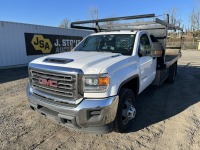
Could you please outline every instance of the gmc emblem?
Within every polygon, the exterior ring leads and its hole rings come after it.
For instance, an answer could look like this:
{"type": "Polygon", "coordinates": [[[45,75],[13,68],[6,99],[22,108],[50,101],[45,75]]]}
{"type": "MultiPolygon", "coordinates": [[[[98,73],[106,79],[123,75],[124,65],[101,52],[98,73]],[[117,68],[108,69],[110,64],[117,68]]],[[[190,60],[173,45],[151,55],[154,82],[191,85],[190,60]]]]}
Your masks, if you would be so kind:
{"type": "Polygon", "coordinates": [[[40,84],[48,86],[57,88],[57,81],[45,79],[39,78],[38,81],[40,84]]]}

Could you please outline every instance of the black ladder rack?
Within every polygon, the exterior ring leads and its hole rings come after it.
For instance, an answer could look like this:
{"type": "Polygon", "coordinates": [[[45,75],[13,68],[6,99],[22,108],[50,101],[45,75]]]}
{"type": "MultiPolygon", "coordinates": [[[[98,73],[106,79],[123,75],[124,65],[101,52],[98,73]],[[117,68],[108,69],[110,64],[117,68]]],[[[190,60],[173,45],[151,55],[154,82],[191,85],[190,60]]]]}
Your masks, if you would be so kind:
{"type": "Polygon", "coordinates": [[[166,20],[162,20],[158,18],[157,17],[155,14],[145,14],[143,15],[128,16],[120,17],[108,18],[92,20],[81,21],[73,22],[71,24],[71,28],[82,29],[90,30],[94,30],[96,32],[108,31],[119,30],[156,30],[160,29],[171,30],[178,30],[183,31],[183,29],[179,27],[169,23],[169,16],[170,15],[166,14],[166,20]],[[144,19],[148,19],[146,18],[153,18],[153,21],[140,22],[130,23],[114,24],[108,25],[99,25],[99,23],[106,22],[110,22],[126,20],[144,19]],[[94,27],[88,26],[82,26],[85,24],[93,24],[94,27]]]}

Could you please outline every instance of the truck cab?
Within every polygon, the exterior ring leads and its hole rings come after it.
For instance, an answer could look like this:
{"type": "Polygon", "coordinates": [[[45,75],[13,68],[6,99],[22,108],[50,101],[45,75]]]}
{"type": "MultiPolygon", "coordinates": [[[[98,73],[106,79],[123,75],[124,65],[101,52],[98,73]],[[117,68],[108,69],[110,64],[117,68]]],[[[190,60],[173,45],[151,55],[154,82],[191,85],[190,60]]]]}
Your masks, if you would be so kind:
{"type": "MultiPolygon", "coordinates": [[[[98,32],[92,34],[85,38],[70,52],[63,53],[46,56],[36,59],[29,64],[29,82],[27,88],[27,92],[30,108],[51,119],[55,120],[62,125],[78,130],[105,133],[110,132],[114,130],[118,132],[125,132],[131,127],[136,114],[136,95],[140,94],[145,89],[151,84],[159,85],[166,80],[172,83],[176,77],[177,61],[181,55],[180,51],[176,49],[176,53],[170,51],[168,58],[165,45],[166,32],[155,32],[144,30],[123,30],[119,29],[102,31],[97,23],[103,21],[124,19],[125,20],[132,18],[128,17],[124,17],[76,22],[72,23],[72,27],[82,29],[94,29],[98,32]],[[93,28],[79,26],[75,26],[75,24],[89,23],[96,23],[97,27],[93,28]]],[[[163,21],[157,19],[153,13],[149,15],[132,16],[133,19],[138,18],[151,17],[155,18],[154,22],[162,24],[162,30],[166,31],[166,27],[171,29],[173,26],[163,21]]]]}

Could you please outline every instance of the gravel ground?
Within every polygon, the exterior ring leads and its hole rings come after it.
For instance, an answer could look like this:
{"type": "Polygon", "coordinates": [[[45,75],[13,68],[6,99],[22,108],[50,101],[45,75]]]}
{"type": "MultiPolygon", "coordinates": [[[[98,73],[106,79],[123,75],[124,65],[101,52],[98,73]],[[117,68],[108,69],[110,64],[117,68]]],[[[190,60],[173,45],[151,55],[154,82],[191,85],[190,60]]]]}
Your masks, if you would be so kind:
{"type": "Polygon", "coordinates": [[[156,150],[167,149],[171,150],[173,149],[196,150],[200,149],[200,83],[200,51],[183,51],[183,56],[180,60],[178,66],[178,75],[175,83],[171,85],[169,84],[163,84],[162,86],[155,88],[149,87],[138,97],[137,104],[137,117],[129,133],[121,134],[113,132],[109,134],[105,134],[83,133],[74,131],[54,123],[33,111],[29,109],[25,90],[28,79],[27,76],[27,68],[21,68],[6,70],[0,70],[0,149],[10,150],[11,149],[77,149],[128,149],[158,149],[156,150]]]}

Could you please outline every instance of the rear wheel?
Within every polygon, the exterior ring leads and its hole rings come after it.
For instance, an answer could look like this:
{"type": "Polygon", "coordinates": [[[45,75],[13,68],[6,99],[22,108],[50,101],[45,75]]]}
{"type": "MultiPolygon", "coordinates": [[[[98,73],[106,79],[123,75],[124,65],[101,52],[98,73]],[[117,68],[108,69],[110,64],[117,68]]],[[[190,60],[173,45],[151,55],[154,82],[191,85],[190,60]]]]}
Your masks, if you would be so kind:
{"type": "Polygon", "coordinates": [[[115,131],[118,132],[123,133],[128,131],[128,130],[131,126],[136,115],[135,100],[135,96],[132,90],[123,88],[120,92],[119,97],[119,102],[117,114],[115,120],[115,131]]]}
{"type": "Polygon", "coordinates": [[[174,83],[175,79],[177,75],[177,62],[175,62],[169,69],[169,75],[167,79],[166,78],[166,82],[171,84],[174,83]]]}

